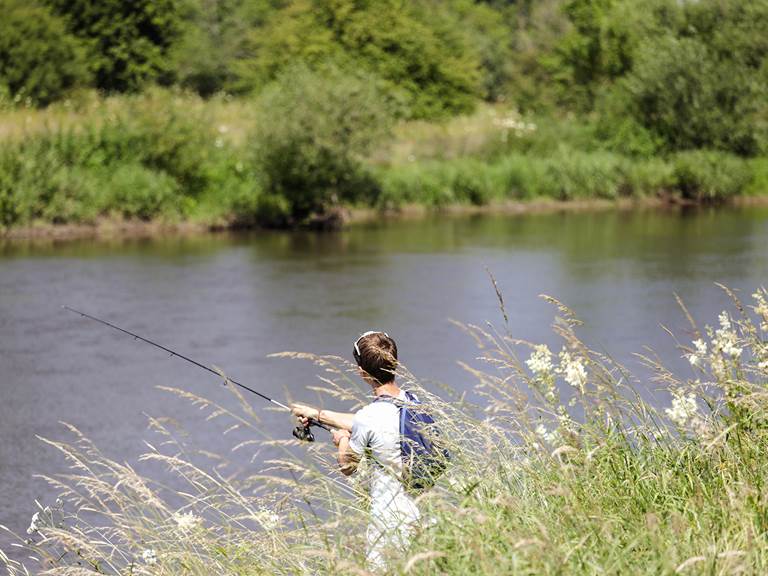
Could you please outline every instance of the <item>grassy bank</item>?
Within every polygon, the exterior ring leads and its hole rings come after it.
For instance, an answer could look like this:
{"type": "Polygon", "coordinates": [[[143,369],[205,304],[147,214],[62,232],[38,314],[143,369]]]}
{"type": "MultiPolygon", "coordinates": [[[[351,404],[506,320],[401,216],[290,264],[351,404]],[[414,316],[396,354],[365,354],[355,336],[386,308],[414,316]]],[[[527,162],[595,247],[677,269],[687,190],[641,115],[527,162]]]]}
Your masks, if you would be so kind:
{"type": "MultiPolygon", "coordinates": [[[[647,401],[650,385],[639,385],[626,370],[578,339],[578,321],[564,305],[550,299],[558,312],[554,328],[563,341],[560,350],[515,339],[502,328],[463,327],[482,349],[482,363],[466,367],[475,384],[473,396],[441,391],[442,400],[424,393],[435,410],[452,454],[452,464],[435,488],[420,497],[420,507],[430,521],[419,530],[410,549],[392,552],[390,574],[701,574],[764,573],[768,565],[768,507],[764,487],[768,480],[765,387],[768,382],[768,294],[763,288],[743,303],[734,298],[731,310],[723,311],[713,327],[692,325],[678,348],[690,364],[690,373],[676,376],[643,355],[663,393],[654,403],[647,401]]],[[[162,419],[151,419],[151,449],[139,460],[156,465],[156,473],[140,477],[132,466],[111,460],[74,429],[72,443],[48,443],[69,459],[73,471],[50,480],[63,499],[39,511],[21,544],[53,574],[365,574],[366,470],[348,479],[338,474],[330,442],[298,446],[295,441],[267,439],[235,447],[250,452],[266,446],[284,450],[284,456],[271,459],[264,472],[225,477],[218,472],[230,456],[218,453],[207,465],[162,419]],[[166,474],[174,475],[177,489],[170,489],[166,474]]],[[[353,367],[336,357],[284,354],[313,360],[324,370],[326,392],[353,405],[366,401],[353,367]]],[[[170,390],[203,408],[212,417],[243,428],[254,438],[264,437],[257,415],[241,396],[241,410],[234,410],[177,390],[170,390]]],[[[403,370],[400,379],[409,387],[420,387],[414,377],[403,370]]],[[[24,574],[22,565],[5,559],[11,574],[24,574]]],[[[34,573],[39,565],[29,559],[26,566],[34,573]]]]}
{"type": "Polygon", "coordinates": [[[602,146],[592,127],[564,120],[536,122],[505,110],[485,106],[472,115],[441,123],[410,122],[397,125],[392,138],[381,141],[363,157],[356,151],[354,139],[344,149],[323,147],[327,134],[303,125],[291,132],[283,127],[269,128],[269,115],[259,114],[259,103],[222,99],[205,101],[191,96],[158,91],[143,95],[101,99],[87,96],[43,110],[10,110],[0,116],[4,144],[0,153],[0,227],[6,230],[33,225],[92,224],[100,221],[129,222],[193,223],[202,226],[293,226],[342,206],[396,209],[411,203],[435,208],[461,204],[481,206],[508,201],[641,198],[662,197],[702,203],[768,192],[768,158],[746,159],[716,151],[688,151],[657,158],[621,155],[602,146]],[[282,138],[280,153],[264,154],[277,138],[282,138]],[[285,164],[292,150],[298,150],[294,164],[285,164]],[[298,142],[305,132],[312,138],[298,142]]]}

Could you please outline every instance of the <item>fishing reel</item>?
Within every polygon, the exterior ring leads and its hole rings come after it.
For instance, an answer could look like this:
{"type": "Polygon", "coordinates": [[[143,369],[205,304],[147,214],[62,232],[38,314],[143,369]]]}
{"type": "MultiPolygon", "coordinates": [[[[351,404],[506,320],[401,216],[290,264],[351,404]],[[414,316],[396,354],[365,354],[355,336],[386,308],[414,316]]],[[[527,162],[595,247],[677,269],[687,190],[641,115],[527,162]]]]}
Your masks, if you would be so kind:
{"type": "Polygon", "coordinates": [[[300,425],[295,427],[292,433],[295,438],[301,441],[314,442],[315,439],[310,427],[312,425],[308,424],[307,426],[302,426],[300,425]]]}

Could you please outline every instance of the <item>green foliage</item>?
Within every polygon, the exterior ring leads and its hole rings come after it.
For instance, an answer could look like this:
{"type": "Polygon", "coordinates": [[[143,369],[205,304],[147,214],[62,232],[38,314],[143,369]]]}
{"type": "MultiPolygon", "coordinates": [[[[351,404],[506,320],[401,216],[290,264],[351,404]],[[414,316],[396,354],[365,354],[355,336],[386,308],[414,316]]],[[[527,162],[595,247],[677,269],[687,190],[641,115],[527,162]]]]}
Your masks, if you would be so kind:
{"type": "Polygon", "coordinates": [[[447,161],[434,161],[393,166],[383,171],[379,177],[383,188],[380,204],[386,207],[396,207],[410,202],[440,207],[452,203],[469,203],[478,205],[506,199],[525,199],[548,198],[556,200],[614,199],[622,197],[640,197],[679,195],[683,198],[700,202],[722,200],[744,193],[766,193],[761,188],[768,180],[764,162],[745,160],[733,155],[711,151],[681,152],[667,161],[660,158],[643,159],[633,158],[599,150],[587,153],[563,147],[553,153],[544,155],[513,152],[489,161],[467,159],[447,161]]]}
{"type": "Polygon", "coordinates": [[[756,196],[761,195],[768,195],[768,158],[764,157],[749,160],[752,175],[752,179],[745,192],[745,194],[756,196]]]}
{"type": "Polygon", "coordinates": [[[28,224],[37,220],[56,223],[77,222],[93,222],[99,217],[112,215],[130,219],[200,217],[210,220],[230,217],[233,211],[256,201],[259,193],[247,166],[247,159],[222,141],[196,100],[154,92],[152,97],[123,98],[119,110],[97,107],[89,113],[89,123],[74,129],[49,129],[25,135],[8,143],[0,152],[0,223],[5,226],[28,224]]]}
{"type": "MultiPolygon", "coordinates": [[[[482,86],[480,94],[483,99],[490,101],[501,101],[507,97],[512,76],[513,38],[504,10],[496,9],[468,0],[455,0],[437,6],[444,6],[445,26],[458,31],[464,36],[464,44],[476,51],[479,61],[482,86]]],[[[434,3],[430,8],[435,8],[434,3]]]]}
{"type": "Polygon", "coordinates": [[[513,43],[510,64],[509,95],[523,112],[549,110],[553,107],[556,99],[556,91],[553,86],[551,63],[555,49],[573,27],[561,8],[563,0],[536,0],[538,1],[520,3],[513,12],[510,25],[513,43]]]}
{"type": "Polygon", "coordinates": [[[620,195],[625,196],[635,197],[652,196],[666,196],[675,186],[674,168],[672,164],[660,158],[641,159],[635,158],[625,158],[621,166],[622,176],[620,187],[620,195]]]}
{"type": "Polygon", "coordinates": [[[752,156],[763,150],[768,142],[768,127],[760,119],[768,109],[765,103],[768,96],[768,84],[753,71],[739,65],[732,60],[720,60],[708,45],[697,39],[666,37],[647,42],[640,51],[635,68],[619,88],[626,91],[627,112],[651,133],[657,136],[667,149],[716,148],[752,156]]]}
{"type": "Polygon", "coordinates": [[[591,109],[597,96],[603,87],[632,70],[638,46],[644,38],[655,36],[661,27],[660,20],[668,24],[673,21],[675,12],[673,3],[666,0],[653,0],[639,4],[631,0],[568,0],[563,5],[563,11],[571,25],[570,29],[554,47],[553,51],[542,60],[557,88],[559,101],[583,110],[591,109]]]}
{"type": "Polygon", "coordinates": [[[621,158],[613,154],[602,152],[586,154],[571,150],[564,149],[556,156],[550,160],[548,168],[549,175],[548,179],[554,186],[549,195],[561,200],[596,198],[613,199],[618,197],[621,186],[621,158]]]}
{"type": "Polygon", "coordinates": [[[0,93],[5,92],[9,100],[45,105],[63,97],[73,88],[86,84],[88,77],[83,48],[78,40],[67,32],[63,21],[44,7],[20,0],[0,0],[0,75],[0,93]]]}
{"type": "Polygon", "coordinates": [[[243,83],[250,88],[259,87],[273,78],[284,68],[294,62],[299,61],[311,66],[331,59],[348,62],[351,67],[361,66],[384,80],[386,89],[403,100],[411,116],[419,118],[437,117],[471,110],[482,90],[479,56],[460,29],[453,15],[438,5],[400,2],[396,0],[386,0],[374,2],[356,2],[352,0],[294,0],[270,16],[263,26],[252,31],[248,48],[251,56],[238,63],[243,83]]]}
{"type": "Polygon", "coordinates": [[[317,72],[303,65],[287,68],[261,96],[258,103],[260,112],[253,140],[257,169],[264,181],[264,190],[268,194],[285,198],[289,201],[291,218],[294,223],[301,223],[314,214],[324,214],[340,202],[374,201],[379,188],[361,158],[388,134],[392,119],[389,105],[377,88],[377,79],[371,76],[346,72],[333,64],[326,64],[317,72]]]}
{"type": "Polygon", "coordinates": [[[219,92],[237,93],[254,89],[240,74],[244,67],[240,61],[245,51],[249,34],[256,28],[263,26],[267,16],[275,10],[269,3],[258,0],[188,0],[183,16],[184,22],[180,38],[171,50],[174,75],[181,86],[191,89],[202,96],[207,97],[219,92]]]}
{"type": "Polygon", "coordinates": [[[180,206],[174,205],[185,198],[178,191],[179,184],[175,179],[165,172],[150,169],[140,164],[124,164],[116,167],[105,180],[106,188],[106,194],[102,200],[105,211],[116,211],[123,217],[145,220],[164,215],[169,215],[180,210],[180,206]]]}
{"type": "Polygon", "coordinates": [[[64,17],[71,33],[82,39],[89,48],[89,60],[97,88],[109,91],[136,91],[150,81],[168,78],[170,73],[168,53],[181,31],[180,0],[134,0],[127,2],[120,0],[45,0],[57,13],[64,17]]]}
{"type": "Polygon", "coordinates": [[[676,188],[684,198],[699,201],[706,201],[719,200],[744,193],[753,178],[749,163],[743,159],[729,154],[703,150],[679,153],[672,158],[673,176],[676,188]]]}

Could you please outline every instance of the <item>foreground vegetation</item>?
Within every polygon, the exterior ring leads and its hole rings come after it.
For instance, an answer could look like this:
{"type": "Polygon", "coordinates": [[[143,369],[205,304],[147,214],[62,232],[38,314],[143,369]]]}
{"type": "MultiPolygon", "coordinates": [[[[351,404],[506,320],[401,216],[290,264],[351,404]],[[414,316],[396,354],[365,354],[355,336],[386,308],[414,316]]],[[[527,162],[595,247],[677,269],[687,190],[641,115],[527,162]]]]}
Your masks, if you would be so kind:
{"type": "Polygon", "coordinates": [[[510,2],[295,0],[274,3],[257,0],[114,1],[0,0],[5,19],[0,24],[0,223],[5,229],[37,223],[91,223],[100,219],[196,221],[211,225],[295,226],[332,220],[341,206],[396,207],[408,202],[436,206],[458,203],[484,204],[531,198],[574,199],[660,196],[698,202],[768,191],[768,87],[767,0],[744,2],[740,0],[555,0],[510,2]]]}
{"type": "MultiPolygon", "coordinates": [[[[475,383],[473,395],[441,392],[442,400],[426,393],[450,445],[453,463],[436,487],[419,498],[427,521],[407,551],[393,551],[389,573],[428,574],[698,574],[764,573],[768,567],[768,508],[764,487],[768,480],[765,387],[768,382],[768,292],[762,288],[745,304],[732,293],[733,307],[719,315],[716,326],[697,327],[692,318],[689,335],[677,346],[692,371],[685,377],[674,376],[651,356],[641,356],[666,396],[659,411],[648,387],[639,386],[626,369],[603,354],[589,349],[577,336],[579,322],[565,306],[549,298],[559,313],[553,329],[563,339],[560,351],[517,339],[500,329],[463,326],[480,347],[483,365],[466,366],[475,383]]],[[[63,500],[38,511],[22,544],[47,574],[364,574],[365,471],[348,479],[337,473],[331,443],[297,446],[295,441],[267,440],[261,445],[284,450],[285,456],[272,459],[263,473],[231,477],[219,473],[227,456],[218,454],[207,467],[162,419],[151,419],[151,428],[161,436],[139,460],[159,465],[156,476],[142,477],[129,465],[112,461],[75,430],[73,443],[47,442],[70,459],[72,471],[49,480],[63,500]],[[175,476],[175,490],[160,468],[175,476]]],[[[324,392],[353,404],[366,401],[352,367],[339,358],[290,354],[314,360],[324,371],[324,392]]],[[[177,390],[216,419],[261,435],[258,417],[241,397],[242,413],[177,390]]],[[[10,574],[25,574],[22,564],[5,559],[10,574]]],[[[401,382],[419,388],[413,376],[403,371],[401,382]]],[[[256,450],[251,441],[235,449],[256,450]]]]}

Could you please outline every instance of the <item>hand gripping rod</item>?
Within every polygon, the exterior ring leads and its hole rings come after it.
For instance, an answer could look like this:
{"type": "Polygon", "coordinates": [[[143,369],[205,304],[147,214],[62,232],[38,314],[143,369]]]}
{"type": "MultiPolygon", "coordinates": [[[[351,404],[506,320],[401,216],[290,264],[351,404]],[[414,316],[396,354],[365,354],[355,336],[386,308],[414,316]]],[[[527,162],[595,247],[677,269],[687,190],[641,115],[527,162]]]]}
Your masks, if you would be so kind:
{"type": "MultiPolygon", "coordinates": [[[[62,308],[86,318],[95,321],[126,334],[162,350],[170,354],[186,361],[215,375],[221,377],[221,373],[209,367],[186,356],[116,325],[65,305],[62,308]]],[[[276,405],[285,410],[290,411],[288,406],[261,393],[231,378],[226,377],[226,381],[252,393],[267,401],[276,405]]],[[[316,426],[331,432],[329,427],[314,419],[310,419],[309,426],[316,426]]],[[[310,433],[300,436],[295,429],[294,434],[297,438],[309,440],[311,441],[312,437],[310,433]]]]}

